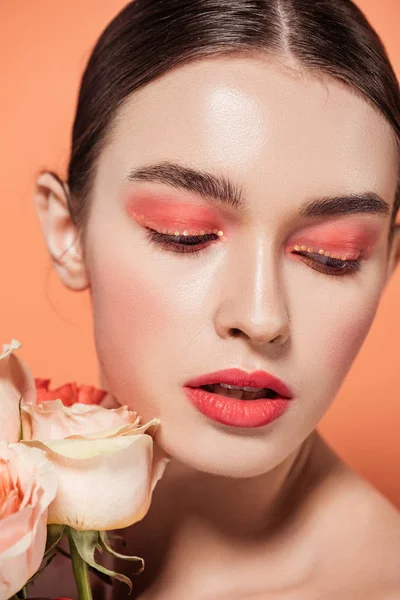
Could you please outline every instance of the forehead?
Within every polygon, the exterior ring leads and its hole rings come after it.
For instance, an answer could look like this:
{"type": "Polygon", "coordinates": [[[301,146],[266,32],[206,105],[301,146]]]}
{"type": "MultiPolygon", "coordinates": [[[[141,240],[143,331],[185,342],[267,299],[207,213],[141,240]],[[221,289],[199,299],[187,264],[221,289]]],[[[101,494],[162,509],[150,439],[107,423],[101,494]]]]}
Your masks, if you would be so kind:
{"type": "Polygon", "coordinates": [[[344,84],[327,77],[318,77],[264,57],[228,57],[208,58],[174,69],[133,94],[119,111],[107,146],[100,161],[99,175],[109,175],[118,180],[124,179],[133,167],[165,160],[173,160],[189,166],[226,174],[242,186],[250,200],[272,198],[287,205],[313,195],[373,191],[393,203],[397,180],[398,158],[394,133],[380,113],[344,84]]]}

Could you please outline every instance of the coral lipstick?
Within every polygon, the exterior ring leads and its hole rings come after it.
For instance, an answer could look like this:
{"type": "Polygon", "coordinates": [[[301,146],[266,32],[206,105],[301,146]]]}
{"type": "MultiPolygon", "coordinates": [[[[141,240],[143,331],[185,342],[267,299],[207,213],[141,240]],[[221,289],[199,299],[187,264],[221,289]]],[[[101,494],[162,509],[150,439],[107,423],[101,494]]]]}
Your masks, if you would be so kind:
{"type": "Polygon", "coordinates": [[[249,428],[254,428],[263,426],[273,421],[282,415],[288,407],[290,401],[282,399],[271,399],[241,400],[206,391],[201,388],[195,388],[185,387],[184,389],[187,396],[192,403],[200,412],[214,420],[223,424],[236,427],[249,428]]]}
{"type": "Polygon", "coordinates": [[[293,396],[291,390],[281,380],[265,371],[256,371],[250,374],[237,368],[218,371],[203,375],[191,380],[184,385],[194,387],[206,385],[222,383],[243,387],[264,388],[269,388],[276,392],[277,395],[290,399],[293,396]]]}
{"type": "Polygon", "coordinates": [[[186,383],[183,388],[188,399],[201,413],[218,422],[230,426],[246,428],[254,428],[264,426],[280,417],[287,409],[292,397],[290,390],[282,381],[263,371],[258,371],[250,375],[238,369],[230,369],[224,371],[220,371],[199,377],[186,383]],[[269,398],[260,398],[253,400],[242,400],[211,391],[199,386],[207,386],[222,383],[228,384],[240,387],[268,388],[268,392],[275,397],[269,398]]]}

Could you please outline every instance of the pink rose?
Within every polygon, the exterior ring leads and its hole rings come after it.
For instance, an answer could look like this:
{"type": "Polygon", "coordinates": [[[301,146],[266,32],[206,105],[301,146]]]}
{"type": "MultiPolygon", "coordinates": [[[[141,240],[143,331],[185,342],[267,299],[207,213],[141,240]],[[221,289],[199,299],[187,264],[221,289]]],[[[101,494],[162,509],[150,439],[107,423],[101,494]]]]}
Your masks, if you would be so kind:
{"type": "Polygon", "coordinates": [[[17,442],[19,439],[20,429],[19,402],[22,395],[24,402],[33,403],[36,401],[36,394],[34,380],[30,371],[23,361],[14,355],[13,351],[19,348],[21,344],[13,338],[10,344],[4,344],[2,353],[0,356],[0,441],[17,442]]]}
{"type": "Polygon", "coordinates": [[[70,406],[75,403],[90,404],[99,405],[107,394],[106,391],[99,389],[93,386],[85,385],[78,386],[75,382],[67,383],[59,387],[52,390],[49,389],[50,379],[35,378],[36,389],[37,393],[37,402],[60,399],[65,406],[70,406]]]}
{"type": "Polygon", "coordinates": [[[56,473],[43,452],[35,448],[29,448],[22,444],[8,444],[0,441],[0,599],[9,598],[19,591],[38,569],[44,554],[47,531],[46,527],[48,506],[55,496],[57,483],[56,473]]]}

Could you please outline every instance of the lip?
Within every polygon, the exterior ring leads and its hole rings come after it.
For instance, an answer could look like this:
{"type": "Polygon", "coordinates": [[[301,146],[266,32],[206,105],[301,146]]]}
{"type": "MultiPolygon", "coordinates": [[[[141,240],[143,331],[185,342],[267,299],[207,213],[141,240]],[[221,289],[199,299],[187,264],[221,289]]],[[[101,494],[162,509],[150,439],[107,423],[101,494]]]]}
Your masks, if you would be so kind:
{"type": "Polygon", "coordinates": [[[183,389],[188,399],[199,412],[211,419],[217,422],[234,427],[245,428],[256,428],[264,426],[274,421],[284,414],[289,406],[290,400],[281,398],[271,399],[242,400],[207,391],[199,387],[193,387],[185,386],[183,389]]]}
{"type": "Polygon", "coordinates": [[[218,383],[222,383],[230,385],[234,385],[239,387],[270,388],[274,390],[280,398],[287,399],[291,399],[293,395],[289,387],[281,380],[265,371],[257,371],[249,373],[237,368],[230,369],[218,371],[203,375],[189,381],[184,384],[187,387],[195,388],[218,383]]]}

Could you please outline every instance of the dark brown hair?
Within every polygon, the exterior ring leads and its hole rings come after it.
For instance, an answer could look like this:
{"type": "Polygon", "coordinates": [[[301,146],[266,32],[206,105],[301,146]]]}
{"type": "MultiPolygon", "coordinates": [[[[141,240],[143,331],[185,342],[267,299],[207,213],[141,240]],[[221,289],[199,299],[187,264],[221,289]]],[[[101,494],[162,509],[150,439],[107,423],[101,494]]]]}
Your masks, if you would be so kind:
{"type": "MultiPolygon", "coordinates": [[[[174,68],[204,57],[238,53],[259,52],[272,56],[287,57],[309,72],[330,76],[350,86],[352,90],[376,107],[392,127],[400,149],[400,94],[399,85],[381,40],[356,5],[350,0],[136,0],[127,5],[105,29],[94,48],[82,79],[73,131],[71,156],[68,172],[70,214],[81,232],[84,228],[90,207],[90,195],[98,158],[119,108],[133,92],[174,68]]],[[[390,224],[389,246],[392,240],[394,222],[400,203],[400,187],[399,183],[390,224]]]]}

